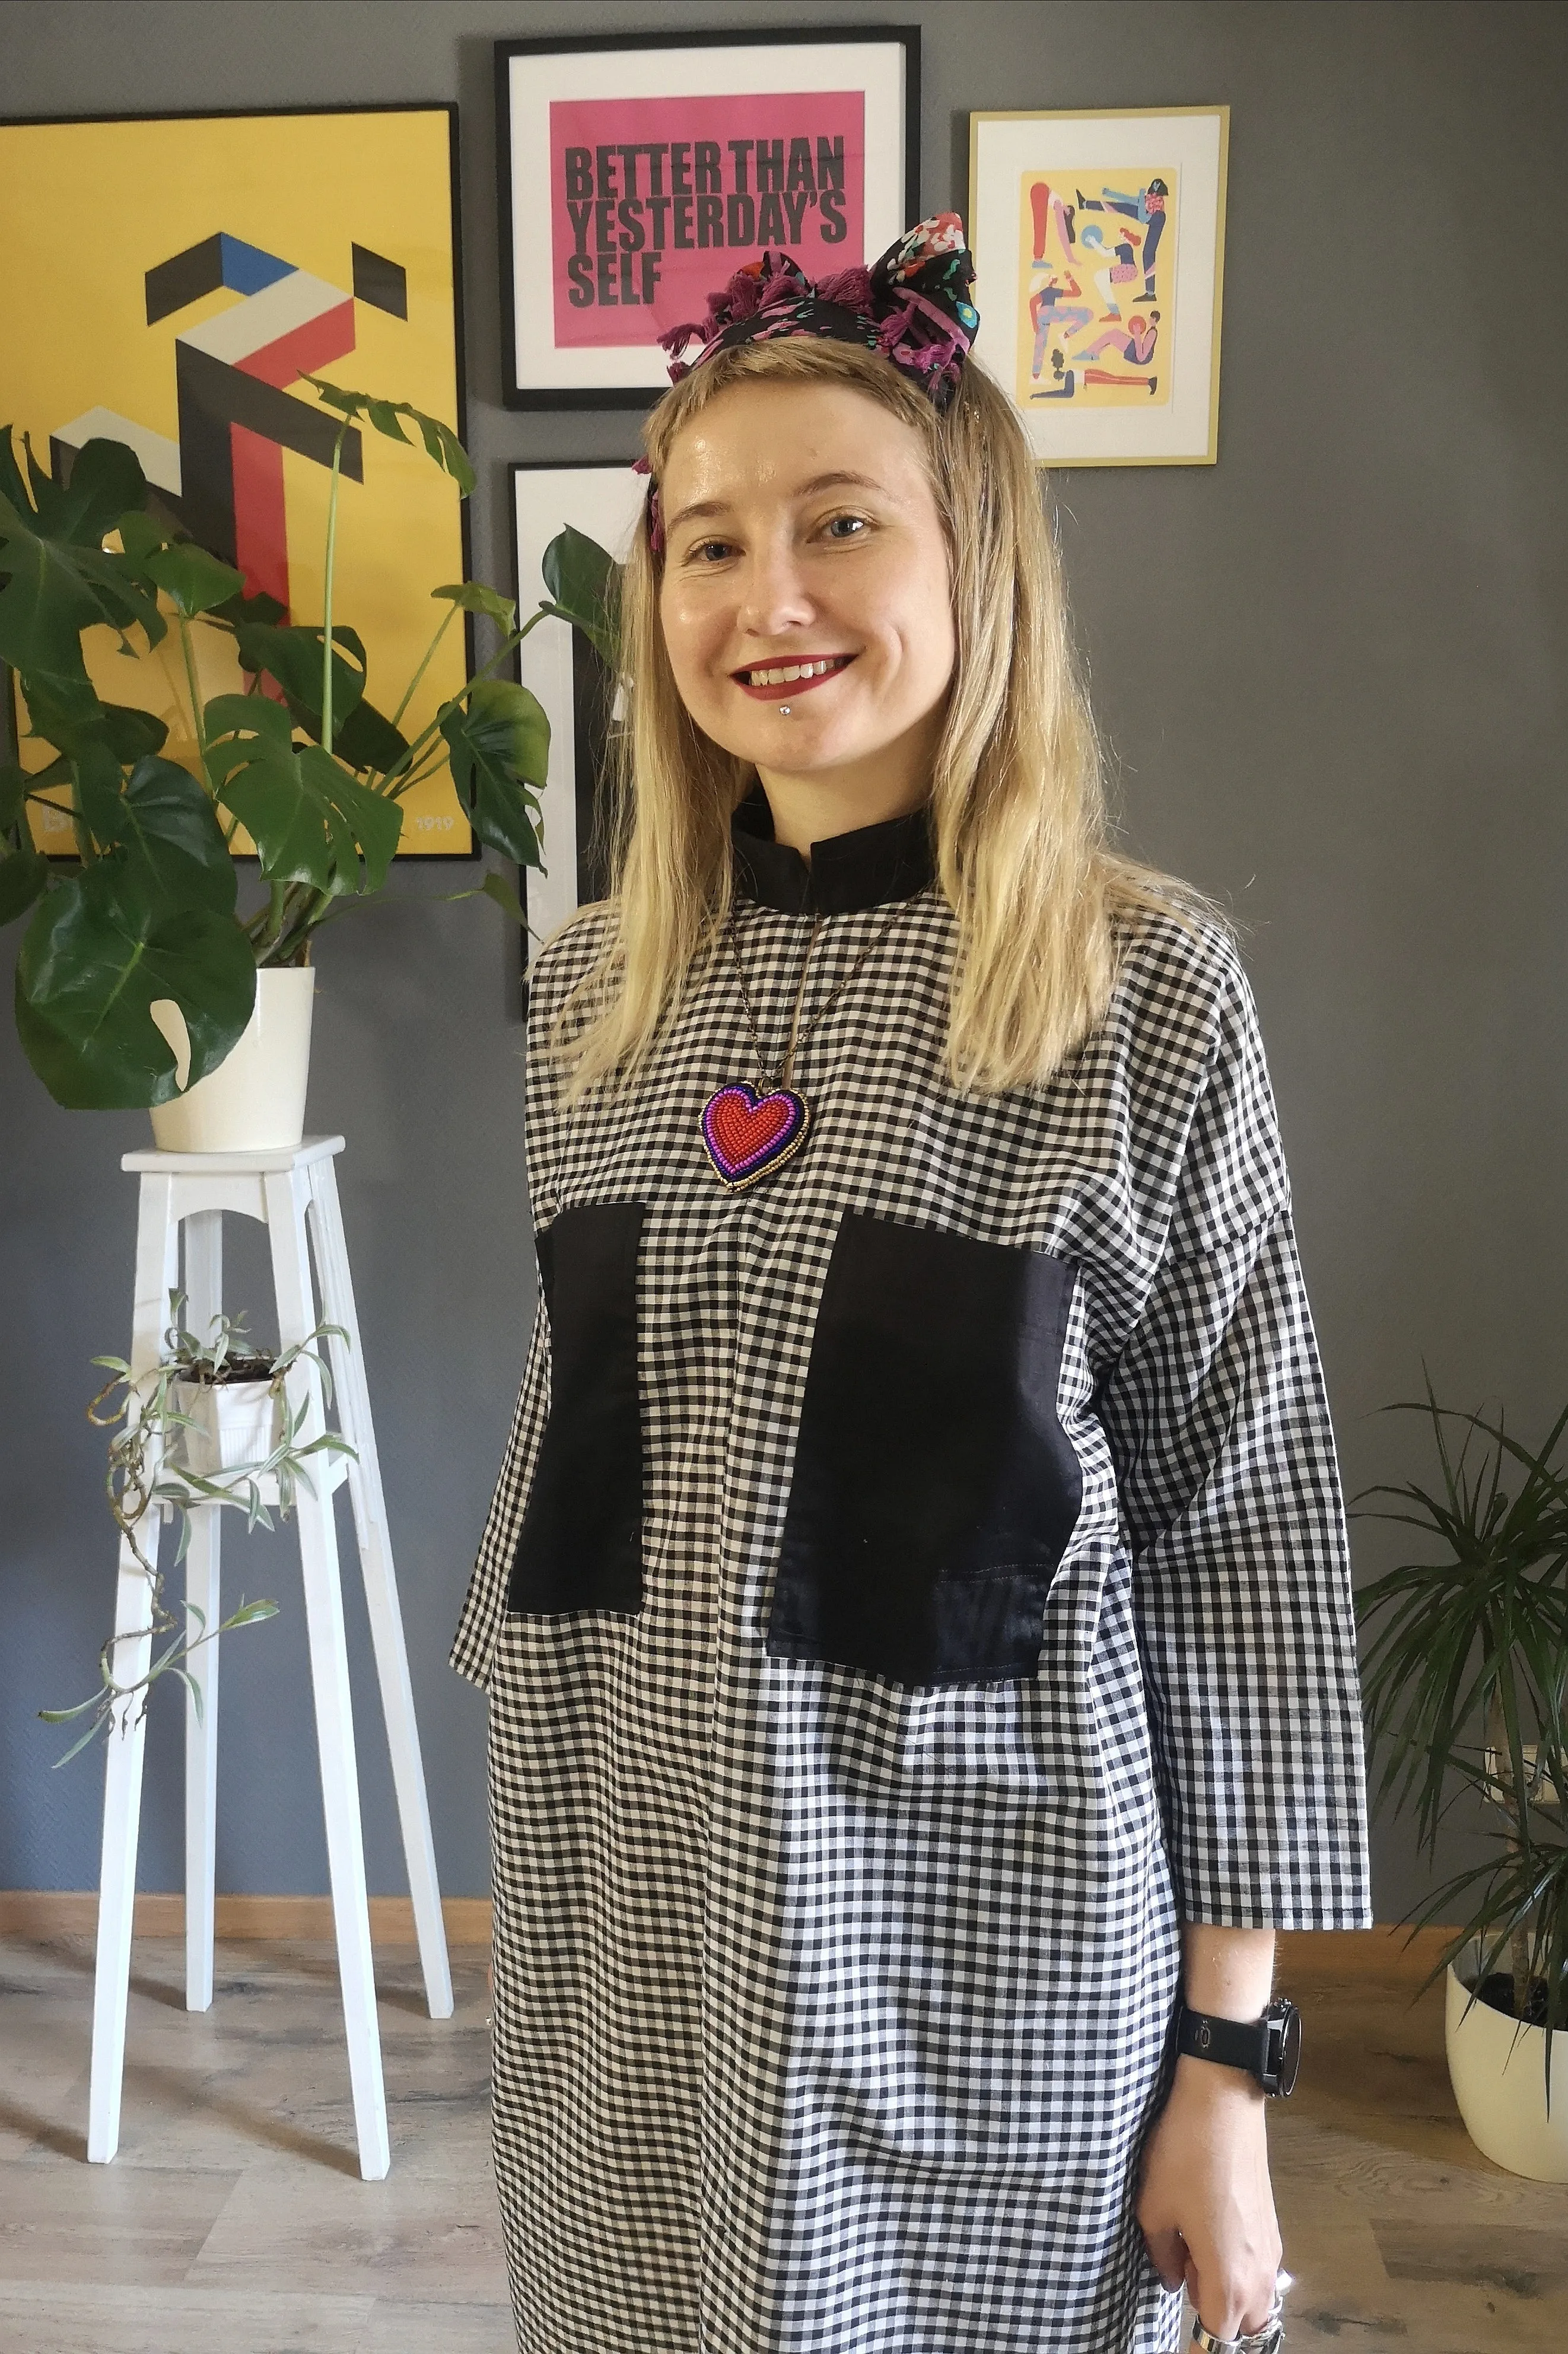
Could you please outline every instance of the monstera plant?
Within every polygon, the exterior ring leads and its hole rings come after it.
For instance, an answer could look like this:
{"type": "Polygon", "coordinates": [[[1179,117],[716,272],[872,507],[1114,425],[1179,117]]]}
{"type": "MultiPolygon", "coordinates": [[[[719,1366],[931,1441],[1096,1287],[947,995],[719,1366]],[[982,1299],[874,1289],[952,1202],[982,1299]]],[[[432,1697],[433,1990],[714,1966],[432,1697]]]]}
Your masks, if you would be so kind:
{"type": "MultiPolygon", "coordinates": [[[[308,379],[339,419],[328,501],[321,624],[289,623],[274,599],[247,593],[243,575],[187,538],[157,510],[133,451],[113,440],[88,441],[63,480],[44,469],[25,435],[19,466],[11,428],[0,439],[0,923],[26,919],[16,964],[16,1020],[26,1057],[55,1099],[68,1108],[151,1108],[176,1094],[176,1055],[149,1009],[165,998],[179,1004],[191,1044],[186,1086],[217,1067],[250,1022],[258,968],[307,962],[315,930],[383,891],[402,827],[402,797],[444,765],[478,839],[521,866],[542,866],[538,798],[546,776],[549,725],[535,697],[498,670],[546,614],[572,621],[608,656],[614,569],[603,549],[569,529],[546,551],[544,598],[520,626],[514,602],[475,582],[439,587],[430,643],[389,714],[369,701],[364,642],[333,611],[342,453],[356,422],[406,444],[414,436],[465,497],[475,481],[467,454],[449,427],[408,407],[308,379]],[[177,637],[194,751],[185,764],[167,756],[167,727],[148,711],[105,698],[90,672],[82,637],[105,627],[132,655],[177,637]],[[430,662],[459,611],[485,615],[502,632],[496,650],[424,727],[407,735],[401,724],[430,662]],[[228,638],[247,691],[202,697],[198,631],[228,638]],[[76,859],[46,858],[36,848],[27,809],[35,801],[68,811],[76,859]],[[231,844],[242,826],[255,846],[264,896],[242,915],[231,844]]],[[[477,888],[522,923],[516,895],[493,873],[477,888]]]]}

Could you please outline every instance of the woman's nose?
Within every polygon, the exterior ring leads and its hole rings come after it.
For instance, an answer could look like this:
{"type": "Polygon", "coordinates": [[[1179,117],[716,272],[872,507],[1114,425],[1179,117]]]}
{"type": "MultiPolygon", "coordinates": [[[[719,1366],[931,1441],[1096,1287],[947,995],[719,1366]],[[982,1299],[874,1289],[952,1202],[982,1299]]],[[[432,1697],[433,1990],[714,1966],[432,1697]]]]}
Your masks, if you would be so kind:
{"type": "Polygon", "coordinates": [[[743,629],[760,636],[769,636],[813,619],[814,604],[792,549],[776,547],[754,551],[748,559],[743,585],[739,619],[743,629]]]}

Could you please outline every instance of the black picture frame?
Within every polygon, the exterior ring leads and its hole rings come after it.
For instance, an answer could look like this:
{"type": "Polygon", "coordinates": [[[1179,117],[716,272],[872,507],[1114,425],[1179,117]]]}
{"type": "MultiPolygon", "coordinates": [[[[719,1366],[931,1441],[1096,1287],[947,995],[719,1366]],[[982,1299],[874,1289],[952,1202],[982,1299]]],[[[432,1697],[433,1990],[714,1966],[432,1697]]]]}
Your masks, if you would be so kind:
{"type": "MultiPolygon", "coordinates": [[[[885,224],[893,210],[898,218],[864,257],[868,261],[905,227],[920,217],[919,173],[920,37],[918,27],[850,24],[833,26],[730,31],[697,30],[618,35],[543,36],[497,41],[494,53],[501,293],[503,325],[503,401],[509,409],[645,409],[666,385],[663,358],[652,340],[646,382],[596,382],[588,361],[584,379],[575,382],[561,372],[549,383],[524,368],[519,340],[516,216],[519,192],[514,178],[514,65],[517,60],[643,56],[652,59],[672,52],[833,49],[885,46],[899,49],[902,84],[899,115],[903,168],[895,205],[878,204],[885,224]]],[[[648,90],[649,72],[639,78],[629,69],[623,95],[627,101],[671,93],[648,90]]],[[[544,217],[546,245],[552,229],[548,204],[544,217]]],[[[760,249],[731,246],[736,256],[760,249]]],[[[781,90],[789,87],[787,80],[770,86],[781,90]]],[[[548,186],[548,159],[541,186],[548,186]]]]}
{"type": "MultiPolygon", "coordinates": [[[[548,774],[542,798],[546,875],[518,869],[518,891],[530,924],[522,936],[522,969],[527,970],[531,932],[544,937],[579,906],[603,896],[609,885],[603,860],[607,737],[614,689],[605,663],[583,633],[557,619],[540,622],[514,655],[514,674],[539,698],[552,725],[548,774]]],[[[593,459],[513,461],[507,471],[512,570],[520,619],[525,620],[545,592],[540,568],[544,549],[564,525],[572,524],[620,559],[646,493],[645,481],[625,461],[593,459]]]]}
{"type": "MultiPolygon", "coordinates": [[[[433,99],[241,107],[210,106],[92,111],[73,111],[42,115],[0,114],[0,132],[118,125],[253,122],[369,116],[429,116],[444,118],[450,232],[454,430],[466,446],[468,428],[466,351],[459,107],[455,101],[433,99]]],[[[354,294],[387,310],[387,258],[357,246],[353,249],[354,294]]],[[[416,858],[420,864],[476,863],[483,853],[471,824],[463,828],[467,847],[415,852],[399,845],[398,860],[416,858]]],[[[471,502],[459,503],[458,524],[462,578],[471,578],[472,570],[471,502]]],[[[471,675],[476,661],[474,616],[464,612],[463,639],[467,673],[471,675]]],[[[16,725],[21,717],[15,676],[7,671],[3,684],[16,725]]],[[[75,850],[44,846],[44,855],[70,864],[76,856],[75,850]]],[[[254,853],[236,852],[236,860],[254,864],[254,853]]]]}

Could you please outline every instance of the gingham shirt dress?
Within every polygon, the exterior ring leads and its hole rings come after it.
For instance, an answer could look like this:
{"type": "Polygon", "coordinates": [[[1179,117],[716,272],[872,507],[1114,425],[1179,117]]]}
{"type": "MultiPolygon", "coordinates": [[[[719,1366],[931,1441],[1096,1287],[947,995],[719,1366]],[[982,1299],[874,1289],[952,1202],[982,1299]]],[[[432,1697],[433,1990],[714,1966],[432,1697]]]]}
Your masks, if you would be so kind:
{"type": "Polygon", "coordinates": [[[1140,2141],[1167,2086],[1181,1921],[1323,1929],[1369,1923],[1357,1681],[1341,1494],[1270,1089],[1248,981],[1224,934],[1156,913],[1124,919],[1122,970],[1106,1020],[1046,1089],[957,1095],[942,1066],[953,917],[935,884],[923,811],[791,852],[756,792],[736,815],[736,939],[764,1046],[781,1051],[813,915],[822,916],[805,995],[808,1023],[881,925],[886,933],[805,1045],[793,1079],[812,1108],[805,1146],[756,1186],[728,1192],[709,1166],[698,1122],[712,1090],[758,1071],[732,958],[707,959],[651,1066],[565,1111],[540,1040],[565,992],[589,964],[603,917],[587,916],[540,956],[532,983],[525,1142],[543,1295],[514,1424],[452,1657],[488,1692],[495,1938],[493,2147],[523,2354],[1132,2354],[1176,2347],[1180,2310],[1150,2265],[1132,2212],[1140,2141]]]}

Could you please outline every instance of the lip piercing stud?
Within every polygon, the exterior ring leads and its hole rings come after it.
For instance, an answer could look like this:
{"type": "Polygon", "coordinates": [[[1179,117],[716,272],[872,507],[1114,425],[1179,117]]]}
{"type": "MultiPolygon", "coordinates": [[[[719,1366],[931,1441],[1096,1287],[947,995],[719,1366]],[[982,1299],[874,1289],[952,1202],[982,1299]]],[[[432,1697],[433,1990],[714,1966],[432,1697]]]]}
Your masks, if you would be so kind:
{"type": "Polygon", "coordinates": [[[782,716],[791,716],[791,707],[786,705],[779,707],[779,715],[782,716]]]}

